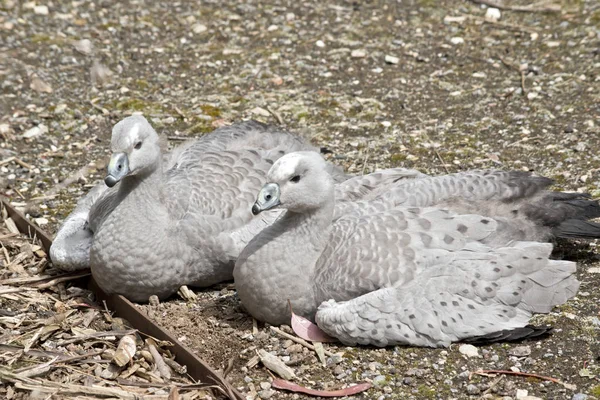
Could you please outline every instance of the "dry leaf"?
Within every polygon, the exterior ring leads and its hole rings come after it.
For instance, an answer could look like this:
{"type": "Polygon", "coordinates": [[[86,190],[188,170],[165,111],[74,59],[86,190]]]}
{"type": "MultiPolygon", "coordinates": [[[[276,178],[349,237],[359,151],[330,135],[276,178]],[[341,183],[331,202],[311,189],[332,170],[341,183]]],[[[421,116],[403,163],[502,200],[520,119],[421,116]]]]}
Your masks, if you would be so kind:
{"type": "Polygon", "coordinates": [[[341,397],[353,395],[367,390],[373,386],[369,383],[362,383],[357,385],[342,389],[330,391],[310,389],[288,381],[280,379],[274,379],[272,383],[273,388],[286,390],[294,392],[302,393],[313,396],[328,397],[341,397]]]}
{"type": "Polygon", "coordinates": [[[274,372],[280,376],[285,379],[290,379],[297,378],[292,368],[288,367],[285,363],[276,356],[272,355],[263,349],[258,350],[258,355],[262,363],[265,367],[274,372]]]}
{"type": "Polygon", "coordinates": [[[34,77],[31,81],[30,86],[31,89],[36,91],[37,92],[42,93],[40,92],[51,93],[53,91],[50,85],[42,80],[38,77],[34,77]]]}
{"type": "Polygon", "coordinates": [[[305,340],[316,342],[333,342],[337,341],[336,339],[331,337],[321,330],[317,325],[313,323],[309,320],[294,313],[292,309],[291,302],[287,301],[289,305],[291,314],[291,326],[296,335],[305,340]]]}
{"type": "Polygon", "coordinates": [[[106,369],[105,369],[100,373],[100,377],[104,379],[111,380],[112,380],[116,379],[119,375],[123,368],[124,367],[113,364],[109,364],[106,369]]]}
{"type": "Polygon", "coordinates": [[[123,336],[119,342],[118,346],[112,361],[117,365],[122,367],[129,363],[135,354],[136,350],[136,345],[135,338],[131,335],[123,336]]]}
{"type": "Polygon", "coordinates": [[[106,66],[102,64],[97,60],[94,60],[93,65],[90,70],[90,77],[93,85],[102,85],[108,82],[111,78],[113,74],[111,70],[106,66]]]}
{"type": "Polygon", "coordinates": [[[318,342],[314,342],[314,345],[315,351],[318,357],[320,362],[322,363],[323,367],[326,367],[326,362],[325,351],[323,346],[322,343],[318,342]]]}

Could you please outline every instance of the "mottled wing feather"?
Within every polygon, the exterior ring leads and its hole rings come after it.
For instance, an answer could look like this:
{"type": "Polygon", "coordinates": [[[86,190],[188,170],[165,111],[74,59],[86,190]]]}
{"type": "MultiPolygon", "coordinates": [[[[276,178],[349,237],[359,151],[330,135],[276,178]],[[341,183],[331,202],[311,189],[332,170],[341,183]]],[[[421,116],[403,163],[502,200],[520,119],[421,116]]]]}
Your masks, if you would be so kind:
{"type": "Polygon", "coordinates": [[[552,183],[551,179],[534,176],[527,172],[513,171],[508,172],[491,170],[487,171],[476,171],[471,171],[408,181],[385,192],[381,198],[395,205],[414,206],[429,206],[458,197],[467,200],[488,200],[511,201],[535,195],[552,183]]]}
{"type": "Polygon", "coordinates": [[[318,324],[324,331],[348,344],[370,344],[381,346],[396,344],[405,344],[425,346],[446,346],[458,340],[525,326],[533,312],[547,312],[555,305],[560,304],[576,293],[579,284],[573,275],[576,263],[547,260],[552,245],[519,241],[515,246],[478,253],[460,251],[453,253],[452,260],[434,268],[423,270],[405,285],[377,290],[345,302],[326,301],[320,306],[316,318],[318,324]],[[539,276],[551,276],[540,283],[539,276]]]}
{"type": "Polygon", "coordinates": [[[422,269],[426,268],[450,251],[456,251],[466,247],[468,241],[481,241],[495,231],[497,225],[494,220],[475,215],[458,215],[449,211],[430,208],[397,208],[389,210],[379,210],[375,207],[363,207],[359,203],[354,211],[335,220],[333,224],[329,242],[317,263],[316,281],[321,291],[321,298],[349,299],[376,289],[401,284],[408,281],[422,269]]]}
{"type": "Polygon", "coordinates": [[[390,189],[393,186],[404,184],[407,180],[424,178],[428,176],[416,170],[400,168],[391,168],[365,175],[356,176],[338,184],[335,188],[335,196],[336,202],[367,200],[373,199],[390,189]]]}
{"type": "Polygon", "coordinates": [[[214,152],[207,152],[198,154],[196,161],[193,165],[183,164],[166,172],[167,189],[170,194],[167,198],[169,209],[174,218],[192,210],[196,213],[217,216],[223,219],[231,218],[235,213],[246,215],[245,221],[252,219],[251,207],[256,195],[264,183],[266,174],[271,164],[263,159],[256,153],[249,151],[223,151],[218,153],[214,152]]]}

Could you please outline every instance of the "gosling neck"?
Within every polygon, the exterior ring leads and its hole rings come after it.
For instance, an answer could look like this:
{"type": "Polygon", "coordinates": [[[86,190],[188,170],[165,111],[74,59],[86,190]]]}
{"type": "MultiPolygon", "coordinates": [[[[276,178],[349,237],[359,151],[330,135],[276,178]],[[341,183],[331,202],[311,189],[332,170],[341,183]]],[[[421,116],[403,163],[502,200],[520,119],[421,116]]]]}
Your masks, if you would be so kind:
{"type": "Polygon", "coordinates": [[[139,202],[141,198],[152,204],[163,204],[165,196],[165,180],[161,161],[159,161],[154,169],[144,174],[127,176],[121,181],[119,189],[119,196],[122,202],[139,202]]]}

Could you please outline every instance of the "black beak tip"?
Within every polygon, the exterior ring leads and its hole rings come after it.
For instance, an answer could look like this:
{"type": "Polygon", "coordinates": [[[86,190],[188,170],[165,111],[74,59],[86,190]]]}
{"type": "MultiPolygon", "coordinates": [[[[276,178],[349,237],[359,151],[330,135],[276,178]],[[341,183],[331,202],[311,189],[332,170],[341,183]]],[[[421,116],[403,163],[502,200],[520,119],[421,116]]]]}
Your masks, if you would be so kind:
{"type": "Polygon", "coordinates": [[[105,184],[110,188],[111,188],[116,185],[117,181],[118,182],[112,175],[108,175],[104,180],[105,184]]]}
{"type": "Polygon", "coordinates": [[[261,211],[261,210],[258,204],[255,203],[252,207],[252,211],[251,209],[253,215],[258,215],[261,211]]]}

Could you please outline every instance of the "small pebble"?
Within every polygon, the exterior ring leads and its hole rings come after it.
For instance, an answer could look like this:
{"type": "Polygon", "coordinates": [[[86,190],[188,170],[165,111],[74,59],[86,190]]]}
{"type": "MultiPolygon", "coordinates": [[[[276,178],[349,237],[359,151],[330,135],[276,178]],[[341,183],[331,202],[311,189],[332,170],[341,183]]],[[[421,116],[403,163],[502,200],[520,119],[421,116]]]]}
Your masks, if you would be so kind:
{"type": "Polygon", "coordinates": [[[48,128],[45,125],[41,124],[39,125],[34,127],[28,130],[24,133],[22,135],[23,138],[29,139],[37,137],[42,135],[48,132],[48,128]]]}
{"type": "Polygon", "coordinates": [[[79,52],[85,55],[89,55],[91,54],[93,50],[93,46],[92,42],[88,39],[83,39],[77,41],[73,43],[73,47],[79,52]]]}
{"type": "Polygon", "coordinates": [[[464,43],[464,39],[461,37],[454,37],[450,39],[450,42],[455,45],[463,44],[464,43]]]}
{"type": "Polygon", "coordinates": [[[527,356],[531,354],[531,350],[530,346],[519,346],[514,348],[509,351],[509,354],[518,357],[523,357],[527,356]]]}
{"type": "Polygon", "coordinates": [[[462,371],[458,376],[459,379],[468,380],[470,376],[470,372],[468,371],[462,371]]]}
{"type": "Polygon", "coordinates": [[[485,17],[484,18],[488,21],[493,22],[497,22],[501,17],[501,11],[498,9],[493,7],[489,7],[486,11],[485,17]]]}
{"type": "Polygon", "coordinates": [[[356,49],[351,52],[351,57],[354,58],[362,58],[366,57],[367,54],[365,50],[360,49],[356,49]]]}
{"type": "Polygon", "coordinates": [[[329,365],[338,364],[342,362],[343,360],[342,354],[333,354],[332,356],[328,357],[326,362],[328,366],[329,365]]]}
{"type": "Polygon", "coordinates": [[[192,27],[192,31],[197,34],[200,34],[207,31],[208,29],[205,25],[198,23],[192,27]]]}
{"type": "Polygon", "coordinates": [[[469,394],[474,395],[475,395],[480,393],[480,389],[476,386],[472,384],[469,384],[466,389],[469,394]]]}
{"type": "Polygon", "coordinates": [[[373,384],[378,387],[379,387],[385,384],[387,381],[386,377],[382,375],[377,375],[373,380],[373,384]]]}
{"type": "Polygon", "coordinates": [[[47,6],[43,5],[39,5],[34,7],[34,13],[38,15],[47,15],[49,14],[49,10],[47,6]]]}
{"type": "Polygon", "coordinates": [[[479,356],[479,351],[475,346],[468,344],[464,344],[459,347],[459,352],[464,355],[465,355],[470,358],[479,356]]]}
{"type": "Polygon", "coordinates": [[[385,62],[389,64],[398,64],[400,60],[399,58],[394,56],[388,55],[386,55],[385,58],[385,62]]]}
{"type": "Polygon", "coordinates": [[[515,398],[518,399],[522,399],[527,396],[528,396],[528,391],[524,389],[517,389],[515,398]]]}
{"type": "Polygon", "coordinates": [[[587,394],[579,393],[573,395],[571,400],[585,400],[589,399],[587,394]]]}
{"type": "Polygon", "coordinates": [[[275,393],[275,391],[271,389],[266,389],[268,390],[262,390],[258,392],[258,396],[262,399],[270,399],[275,393]]]}
{"type": "Polygon", "coordinates": [[[155,306],[159,305],[160,301],[157,295],[151,295],[149,298],[149,303],[151,306],[155,306]]]}
{"type": "Polygon", "coordinates": [[[49,221],[47,218],[40,217],[42,218],[35,218],[34,220],[37,225],[41,227],[46,225],[50,222],[49,221]]]}

